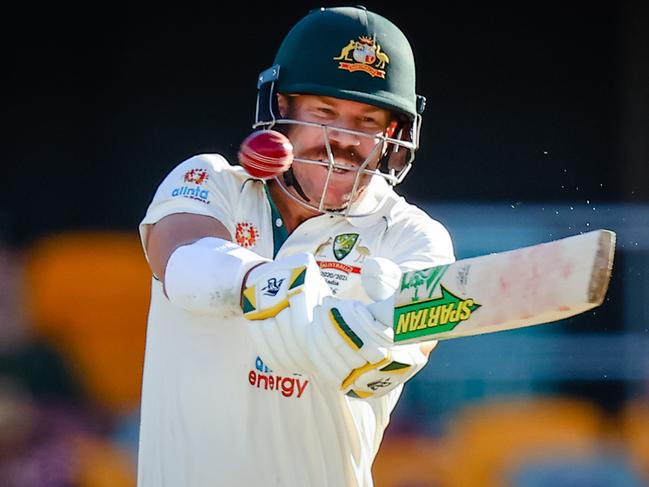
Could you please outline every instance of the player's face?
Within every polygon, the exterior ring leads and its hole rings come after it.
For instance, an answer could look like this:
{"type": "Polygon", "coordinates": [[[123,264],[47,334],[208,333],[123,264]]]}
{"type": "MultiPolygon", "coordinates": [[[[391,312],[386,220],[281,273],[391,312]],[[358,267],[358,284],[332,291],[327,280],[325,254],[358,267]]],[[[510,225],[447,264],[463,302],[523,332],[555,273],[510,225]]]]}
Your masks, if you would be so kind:
{"type": "MultiPolygon", "coordinates": [[[[336,164],[350,169],[341,169],[337,168],[332,171],[325,165],[293,163],[293,171],[302,189],[311,201],[319,204],[322,197],[328,175],[331,173],[324,199],[324,209],[343,209],[350,203],[351,195],[358,172],[355,170],[368,160],[365,169],[376,170],[386,144],[376,136],[390,135],[396,124],[392,119],[390,111],[363,103],[329,97],[306,95],[285,97],[280,95],[280,110],[286,118],[328,126],[327,136],[336,164]],[[338,128],[357,131],[368,136],[352,134],[338,130],[338,128]]],[[[330,163],[323,127],[314,126],[291,125],[288,134],[293,145],[295,157],[305,159],[330,163]]],[[[355,195],[360,195],[372,176],[364,173],[360,178],[355,195]]]]}

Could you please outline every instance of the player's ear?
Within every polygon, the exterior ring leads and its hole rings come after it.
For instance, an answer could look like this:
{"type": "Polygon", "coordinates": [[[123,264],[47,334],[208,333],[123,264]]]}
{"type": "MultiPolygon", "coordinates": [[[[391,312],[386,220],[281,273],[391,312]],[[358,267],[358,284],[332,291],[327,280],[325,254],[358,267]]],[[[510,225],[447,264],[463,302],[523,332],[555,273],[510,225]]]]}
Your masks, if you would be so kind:
{"type": "Polygon", "coordinates": [[[393,137],[396,130],[399,122],[395,119],[393,118],[391,122],[389,124],[386,130],[386,133],[387,137],[391,138],[393,137]]]}
{"type": "Polygon", "coordinates": [[[289,104],[288,97],[282,93],[278,93],[277,96],[277,101],[279,113],[281,118],[286,118],[287,116],[289,104]]]}

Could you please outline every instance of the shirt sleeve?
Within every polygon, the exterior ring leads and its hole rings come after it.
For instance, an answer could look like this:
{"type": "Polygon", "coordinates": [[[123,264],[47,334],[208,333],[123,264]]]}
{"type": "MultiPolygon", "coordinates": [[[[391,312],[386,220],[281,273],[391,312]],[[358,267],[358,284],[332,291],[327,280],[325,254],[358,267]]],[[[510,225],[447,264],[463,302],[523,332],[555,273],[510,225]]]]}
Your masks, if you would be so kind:
{"type": "Polygon", "coordinates": [[[142,243],[145,248],[150,226],[168,215],[180,213],[188,213],[213,217],[218,220],[233,234],[235,229],[234,216],[234,211],[237,206],[241,188],[241,181],[237,174],[236,168],[230,165],[225,158],[217,154],[205,154],[192,157],[177,165],[164,179],[157,189],[143,219],[140,223],[139,230],[142,243]]]}
{"type": "Polygon", "coordinates": [[[389,226],[382,245],[382,255],[391,259],[405,272],[454,262],[455,258],[452,240],[448,231],[443,224],[433,219],[422,210],[412,205],[407,205],[399,210],[399,219],[389,226]]]}

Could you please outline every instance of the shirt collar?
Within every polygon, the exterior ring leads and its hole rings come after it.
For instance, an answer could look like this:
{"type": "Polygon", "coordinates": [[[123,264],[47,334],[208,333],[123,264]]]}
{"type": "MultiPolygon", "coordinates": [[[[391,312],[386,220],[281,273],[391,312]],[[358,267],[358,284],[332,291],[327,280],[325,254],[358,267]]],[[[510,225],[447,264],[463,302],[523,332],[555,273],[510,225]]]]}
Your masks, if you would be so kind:
{"type": "Polygon", "coordinates": [[[384,178],[377,176],[373,176],[365,190],[358,200],[353,203],[350,209],[350,214],[361,214],[370,213],[366,216],[346,217],[349,223],[356,227],[362,228],[374,225],[380,220],[388,215],[391,209],[398,200],[398,196],[387,183],[384,178]]]}

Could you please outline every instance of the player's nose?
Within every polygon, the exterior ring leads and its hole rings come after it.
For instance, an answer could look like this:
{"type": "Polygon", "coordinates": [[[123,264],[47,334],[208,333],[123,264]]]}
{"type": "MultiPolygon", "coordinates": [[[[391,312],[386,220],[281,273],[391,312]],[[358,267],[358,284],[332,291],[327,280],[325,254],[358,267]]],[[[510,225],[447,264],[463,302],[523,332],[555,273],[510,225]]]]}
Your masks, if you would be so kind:
{"type": "Polygon", "coordinates": [[[331,142],[338,146],[342,148],[353,147],[357,147],[361,144],[358,136],[352,133],[334,128],[329,129],[329,137],[331,142]]]}

